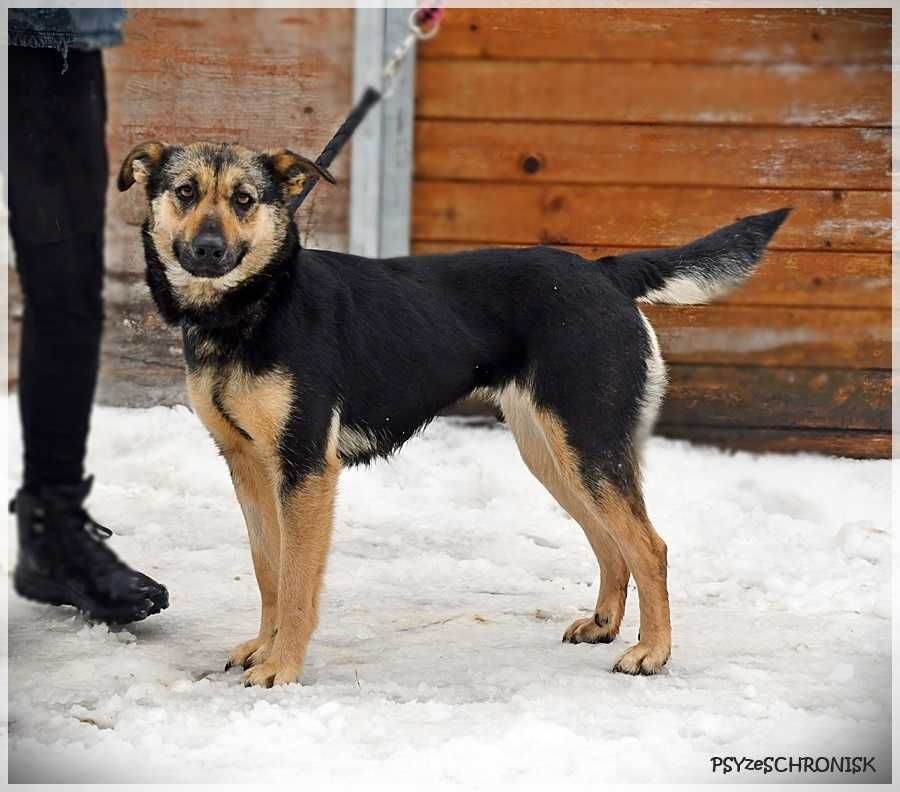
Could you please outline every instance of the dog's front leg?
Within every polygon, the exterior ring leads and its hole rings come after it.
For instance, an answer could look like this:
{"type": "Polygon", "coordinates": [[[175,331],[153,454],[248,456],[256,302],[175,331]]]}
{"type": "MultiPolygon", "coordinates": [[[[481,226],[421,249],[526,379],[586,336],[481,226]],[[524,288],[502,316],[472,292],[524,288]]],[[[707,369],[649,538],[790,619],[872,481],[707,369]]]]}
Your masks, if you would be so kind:
{"type": "Polygon", "coordinates": [[[331,535],[336,487],[340,466],[334,458],[323,462],[323,469],[309,474],[281,494],[279,507],[281,530],[278,599],[277,632],[268,658],[262,663],[249,669],[242,678],[246,684],[268,686],[293,682],[297,679],[302,667],[308,643],[317,622],[318,601],[331,535]]]}
{"type": "Polygon", "coordinates": [[[260,628],[257,636],[236,646],[229,655],[226,670],[236,664],[246,668],[263,662],[270,653],[276,630],[280,547],[280,525],[272,465],[255,453],[248,446],[226,454],[235,489],[246,523],[255,573],[260,593],[261,605],[260,628]]]}

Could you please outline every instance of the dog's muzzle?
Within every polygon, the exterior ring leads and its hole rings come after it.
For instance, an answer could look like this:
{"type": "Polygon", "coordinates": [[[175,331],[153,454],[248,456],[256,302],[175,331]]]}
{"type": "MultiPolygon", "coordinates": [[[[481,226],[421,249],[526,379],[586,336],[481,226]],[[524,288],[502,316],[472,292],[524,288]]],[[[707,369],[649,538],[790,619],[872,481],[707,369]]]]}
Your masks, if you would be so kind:
{"type": "Polygon", "coordinates": [[[236,267],[242,257],[241,253],[229,247],[221,235],[214,233],[202,233],[197,235],[190,244],[180,241],[176,241],[173,246],[175,255],[183,268],[192,275],[203,278],[215,278],[226,274],[236,267]]]}

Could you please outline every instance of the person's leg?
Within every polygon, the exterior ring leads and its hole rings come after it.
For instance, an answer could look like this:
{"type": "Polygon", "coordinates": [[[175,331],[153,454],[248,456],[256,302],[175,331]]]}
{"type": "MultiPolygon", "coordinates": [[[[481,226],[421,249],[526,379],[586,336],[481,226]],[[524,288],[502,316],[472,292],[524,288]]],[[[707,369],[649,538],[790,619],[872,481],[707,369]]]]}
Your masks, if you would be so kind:
{"type": "Polygon", "coordinates": [[[69,485],[81,483],[90,412],[97,375],[102,327],[103,215],[107,168],[102,60],[99,52],[70,52],[67,71],[62,73],[63,58],[56,51],[10,48],[10,220],[17,265],[25,300],[20,353],[19,396],[25,452],[25,490],[36,493],[42,485],[69,485]]]}
{"type": "Polygon", "coordinates": [[[168,606],[167,589],[123,563],[103,541],[112,533],[92,520],[82,506],[92,484],[83,471],[90,412],[97,378],[102,327],[103,225],[108,168],[105,146],[105,101],[101,53],[70,51],[65,73],[61,56],[53,50],[9,48],[10,157],[9,162],[10,221],[17,266],[25,298],[20,357],[19,396],[25,451],[25,482],[11,505],[17,515],[19,554],[13,579],[18,594],[46,603],[74,605],[92,618],[115,623],[137,621],[168,606]]]}
{"type": "Polygon", "coordinates": [[[25,300],[20,352],[19,400],[24,442],[24,488],[36,494],[42,486],[76,484],[82,481],[89,419],[97,375],[102,321],[102,244],[97,234],[80,234],[70,240],[37,245],[19,244],[15,250],[25,300]]]}

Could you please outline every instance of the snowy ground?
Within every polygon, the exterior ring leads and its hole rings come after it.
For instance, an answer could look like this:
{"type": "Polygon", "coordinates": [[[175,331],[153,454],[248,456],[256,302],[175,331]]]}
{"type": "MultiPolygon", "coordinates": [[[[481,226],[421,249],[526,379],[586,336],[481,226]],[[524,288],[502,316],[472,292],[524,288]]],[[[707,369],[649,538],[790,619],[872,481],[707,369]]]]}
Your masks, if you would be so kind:
{"type": "MultiPolygon", "coordinates": [[[[391,462],[345,473],[320,625],[311,645],[302,684],[267,690],[242,688],[237,671],[221,672],[228,649],[257,632],[257,596],[244,529],[225,468],[196,418],[186,409],[97,409],[89,468],[98,478],[90,506],[96,518],[117,530],[112,544],[126,559],[170,586],[172,606],[160,615],[121,631],[87,625],[70,610],[40,606],[9,596],[9,768],[11,781],[357,781],[447,782],[491,787],[500,782],[562,782],[788,780],[776,774],[712,775],[712,756],[875,755],[881,781],[890,772],[890,463],[799,457],[732,455],[656,439],[645,454],[649,513],[668,544],[674,639],[673,657],[662,676],[635,679],[608,671],[637,633],[637,595],[632,589],[620,639],[609,645],[563,645],[559,640],[567,624],[593,607],[597,580],[595,561],[583,535],[524,469],[507,430],[438,422],[391,462]]],[[[20,441],[11,419],[9,493],[18,482],[20,441]]]]}

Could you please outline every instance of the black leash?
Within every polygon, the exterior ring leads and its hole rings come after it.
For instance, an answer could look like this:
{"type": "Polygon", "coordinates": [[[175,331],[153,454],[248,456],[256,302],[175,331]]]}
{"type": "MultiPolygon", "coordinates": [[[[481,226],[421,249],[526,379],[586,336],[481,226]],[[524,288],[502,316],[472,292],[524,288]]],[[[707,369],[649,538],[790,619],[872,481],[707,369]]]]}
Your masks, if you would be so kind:
{"type": "MultiPolygon", "coordinates": [[[[318,157],[315,161],[317,165],[326,171],[373,106],[382,99],[382,93],[371,87],[367,87],[363,95],[318,157]]],[[[288,204],[289,214],[293,215],[321,178],[316,174],[309,174],[300,193],[292,198],[288,204]]]]}
{"type": "MultiPolygon", "coordinates": [[[[316,164],[326,171],[372,108],[383,98],[390,95],[394,78],[402,62],[413,45],[418,40],[427,40],[437,34],[443,13],[442,3],[438,2],[415,10],[409,16],[409,32],[385,66],[382,73],[385,89],[381,91],[369,86],[316,160],[316,164]]],[[[315,174],[309,174],[300,193],[291,199],[288,204],[289,214],[293,215],[319,181],[320,177],[315,174]]]]}

